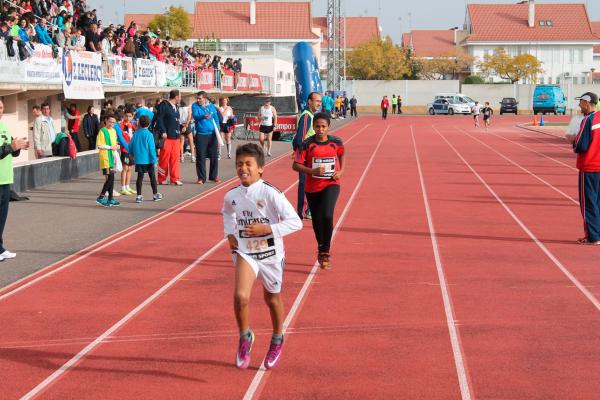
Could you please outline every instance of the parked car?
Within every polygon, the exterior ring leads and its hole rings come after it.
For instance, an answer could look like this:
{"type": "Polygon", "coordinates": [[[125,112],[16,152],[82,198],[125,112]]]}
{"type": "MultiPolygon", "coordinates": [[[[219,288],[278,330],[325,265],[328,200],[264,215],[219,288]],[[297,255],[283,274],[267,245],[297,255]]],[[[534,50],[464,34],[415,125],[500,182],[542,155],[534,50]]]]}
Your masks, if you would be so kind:
{"type": "Polygon", "coordinates": [[[516,116],[518,113],[518,103],[515,98],[503,98],[501,102],[500,103],[500,114],[507,113],[514,113],[516,116]]]}
{"type": "Polygon", "coordinates": [[[475,106],[475,101],[471,98],[461,93],[439,93],[435,95],[434,99],[436,100],[442,98],[446,99],[450,99],[458,103],[468,103],[471,109],[475,106]]]}
{"type": "Polygon", "coordinates": [[[468,103],[460,103],[453,100],[453,99],[440,98],[429,104],[428,103],[427,108],[430,115],[443,114],[453,115],[454,114],[471,114],[471,108],[468,103]]]}
{"type": "Polygon", "coordinates": [[[567,101],[561,87],[549,85],[537,85],[534,90],[533,99],[533,108],[534,114],[543,113],[543,114],[550,113],[556,114],[560,113],[564,115],[566,114],[567,101]]]}

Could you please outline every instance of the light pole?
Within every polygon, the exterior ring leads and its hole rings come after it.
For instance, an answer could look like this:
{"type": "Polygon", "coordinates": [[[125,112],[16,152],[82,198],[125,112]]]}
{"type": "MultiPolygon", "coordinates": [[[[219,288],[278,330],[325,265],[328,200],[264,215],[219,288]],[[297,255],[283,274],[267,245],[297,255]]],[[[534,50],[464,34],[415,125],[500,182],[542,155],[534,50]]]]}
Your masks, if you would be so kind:
{"type": "Polygon", "coordinates": [[[590,75],[591,77],[590,83],[593,84],[594,84],[594,73],[596,69],[593,67],[590,69],[591,73],[590,75]]]}

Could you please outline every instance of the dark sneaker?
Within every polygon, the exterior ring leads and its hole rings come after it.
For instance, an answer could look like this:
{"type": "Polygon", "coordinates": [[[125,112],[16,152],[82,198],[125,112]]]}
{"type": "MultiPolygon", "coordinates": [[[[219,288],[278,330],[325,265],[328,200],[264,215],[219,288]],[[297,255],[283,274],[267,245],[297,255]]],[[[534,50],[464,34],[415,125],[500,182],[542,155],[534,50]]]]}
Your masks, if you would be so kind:
{"type": "Polygon", "coordinates": [[[253,343],[255,339],[254,333],[250,330],[250,337],[240,338],[238,349],[236,356],[236,364],[237,368],[244,369],[248,368],[250,361],[250,356],[252,348],[253,343]]]}
{"type": "Polygon", "coordinates": [[[332,268],[330,260],[330,254],[326,252],[320,252],[318,255],[318,259],[319,267],[322,269],[328,269],[332,268]]]}
{"type": "Polygon", "coordinates": [[[115,199],[114,198],[109,200],[108,200],[105,206],[106,207],[116,207],[121,205],[121,203],[115,199]]]}
{"type": "Polygon", "coordinates": [[[160,193],[156,193],[158,194],[153,195],[153,201],[157,202],[162,200],[163,199],[163,195],[160,193]]]}
{"type": "Polygon", "coordinates": [[[142,203],[143,201],[143,195],[139,195],[137,196],[136,197],[136,198],[135,202],[138,203],[142,203]]]}

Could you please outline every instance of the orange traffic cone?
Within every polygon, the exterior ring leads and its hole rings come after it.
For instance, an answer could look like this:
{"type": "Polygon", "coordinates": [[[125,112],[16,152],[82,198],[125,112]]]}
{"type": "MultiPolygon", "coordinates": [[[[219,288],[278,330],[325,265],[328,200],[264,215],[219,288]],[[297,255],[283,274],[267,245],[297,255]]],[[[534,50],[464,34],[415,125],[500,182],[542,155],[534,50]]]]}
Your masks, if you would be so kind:
{"type": "Polygon", "coordinates": [[[538,126],[537,116],[534,113],[533,117],[533,121],[532,125],[534,126],[538,126]]]}

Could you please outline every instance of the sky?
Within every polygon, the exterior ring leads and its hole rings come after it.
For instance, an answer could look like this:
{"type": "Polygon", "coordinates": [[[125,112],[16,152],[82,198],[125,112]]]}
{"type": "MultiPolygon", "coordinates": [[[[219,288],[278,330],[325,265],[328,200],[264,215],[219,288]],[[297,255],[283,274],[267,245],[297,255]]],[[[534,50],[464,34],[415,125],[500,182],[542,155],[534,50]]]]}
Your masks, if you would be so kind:
{"type": "MultiPolygon", "coordinates": [[[[466,3],[514,3],[518,1],[478,0],[431,0],[423,1],[401,0],[342,0],[342,5],[348,16],[379,16],[383,35],[390,35],[395,42],[400,42],[402,32],[412,29],[448,29],[456,26],[461,27],[464,22],[466,3]]],[[[105,25],[109,23],[123,23],[123,13],[164,13],[165,4],[164,0],[88,0],[87,3],[93,8],[97,9],[100,17],[105,25]]],[[[596,0],[585,1],[559,0],[538,0],[537,3],[587,3],[590,18],[595,21],[600,21],[600,1],[596,0]]],[[[312,0],[314,16],[325,16],[327,0],[312,0]]],[[[176,0],[168,5],[182,5],[191,13],[194,9],[195,0],[176,0]]]]}

